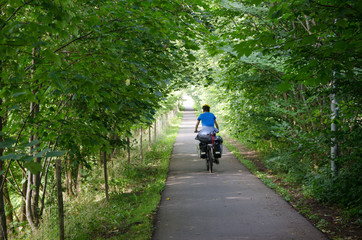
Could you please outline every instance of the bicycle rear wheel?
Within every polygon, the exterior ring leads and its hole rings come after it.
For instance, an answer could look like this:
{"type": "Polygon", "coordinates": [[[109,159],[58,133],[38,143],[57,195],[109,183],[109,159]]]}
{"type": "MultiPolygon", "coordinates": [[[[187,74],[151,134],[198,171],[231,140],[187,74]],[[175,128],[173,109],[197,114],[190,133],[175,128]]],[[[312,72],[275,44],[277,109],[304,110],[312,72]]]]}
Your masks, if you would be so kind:
{"type": "Polygon", "coordinates": [[[208,164],[207,169],[209,172],[210,173],[214,172],[213,171],[213,163],[214,157],[212,148],[208,149],[209,152],[208,157],[208,164]]]}

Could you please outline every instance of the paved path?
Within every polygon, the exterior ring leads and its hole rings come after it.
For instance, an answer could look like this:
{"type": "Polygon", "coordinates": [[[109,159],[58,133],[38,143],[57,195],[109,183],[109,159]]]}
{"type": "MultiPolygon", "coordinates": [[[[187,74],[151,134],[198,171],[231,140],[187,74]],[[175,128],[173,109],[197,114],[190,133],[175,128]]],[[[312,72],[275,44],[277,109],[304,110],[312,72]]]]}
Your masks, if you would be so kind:
{"type": "Polygon", "coordinates": [[[224,153],[219,165],[215,165],[213,174],[207,172],[204,160],[198,158],[196,150],[197,143],[194,139],[195,135],[193,132],[196,119],[194,111],[189,110],[184,113],[182,124],[174,146],[166,187],[163,193],[161,203],[157,217],[153,240],[190,240],[194,239],[201,240],[220,240],[251,239],[266,240],[273,239],[277,240],[290,239],[310,240],[319,239],[327,239],[320,231],[315,228],[272,190],[267,187],[257,178],[253,175],[224,147],[224,153]]]}

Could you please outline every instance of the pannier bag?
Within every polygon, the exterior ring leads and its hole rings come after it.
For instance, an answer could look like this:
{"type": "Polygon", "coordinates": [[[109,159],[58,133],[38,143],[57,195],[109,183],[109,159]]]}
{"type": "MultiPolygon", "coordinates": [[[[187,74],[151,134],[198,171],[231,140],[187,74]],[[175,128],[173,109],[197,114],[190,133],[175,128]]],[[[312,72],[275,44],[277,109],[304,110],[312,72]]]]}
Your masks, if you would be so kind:
{"type": "Polygon", "coordinates": [[[222,142],[218,141],[216,143],[215,141],[214,150],[214,154],[215,158],[221,158],[222,156],[223,147],[222,142]]]}
{"type": "Polygon", "coordinates": [[[200,158],[206,158],[207,144],[207,143],[200,142],[199,144],[200,154],[200,158]]]}
{"type": "MultiPolygon", "coordinates": [[[[211,144],[212,142],[212,137],[209,135],[199,135],[198,138],[199,142],[200,141],[199,145],[200,153],[200,158],[206,158],[207,146],[207,144],[211,144]]],[[[215,136],[214,139],[214,154],[215,158],[221,158],[222,156],[223,145],[222,147],[223,139],[219,136],[215,136]]]]}
{"type": "Polygon", "coordinates": [[[197,140],[198,140],[203,143],[209,144],[209,143],[211,144],[212,143],[212,139],[211,135],[199,135],[201,134],[197,135],[197,140]]]}

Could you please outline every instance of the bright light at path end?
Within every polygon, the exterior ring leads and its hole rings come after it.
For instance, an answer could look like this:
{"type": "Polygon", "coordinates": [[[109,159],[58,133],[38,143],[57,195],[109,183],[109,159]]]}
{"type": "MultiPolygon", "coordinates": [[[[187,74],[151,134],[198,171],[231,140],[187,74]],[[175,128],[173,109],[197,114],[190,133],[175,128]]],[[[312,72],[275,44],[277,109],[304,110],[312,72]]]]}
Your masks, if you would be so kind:
{"type": "Polygon", "coordinates": [[[183,104],[185,108],[193,108],[194,101],[193,100],[189,95],[185,95],[181,98],[183,99],[183,104]]]}

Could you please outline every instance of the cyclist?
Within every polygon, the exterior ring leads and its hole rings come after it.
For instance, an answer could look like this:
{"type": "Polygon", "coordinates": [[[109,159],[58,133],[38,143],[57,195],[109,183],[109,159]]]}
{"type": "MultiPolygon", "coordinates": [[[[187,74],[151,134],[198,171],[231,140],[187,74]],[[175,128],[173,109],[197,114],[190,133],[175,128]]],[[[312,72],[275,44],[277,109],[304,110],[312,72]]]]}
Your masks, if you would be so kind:
{"type": "MultiPolygon", "coordinates": [[[[202,106],[203,112],[197,119],[197,121],[194,132],[198,134],[195,139],[199,140],[199,135],[211,135],[215,133],[219,132],[219,127],[214,114],[212,113],[210,113],[210,106],[207,104],[206,104],[202,106]],[[198,131],[198,127],[200,123],[200,120],[202,124],[202,128],[201,131],[198,131]]],[[[214,159],[216,164],[219,164],[219,160],[216,158],[214,159]]]]}
{"type": "Polygon", "coordinates": [[[214,114],[212,113],[210,113],[210,106],[207,104],[206,104],[202,106],[203,112],[197,119],[197,121],[194,132],[197,133],[199,132],[200,135],[204,135],[213,134],[215,130],[215,132],[219,132],[219,127],[214,114]],[[202,126],[202,130],[200,131],[198,131],[198,127],[200,123],[201,120],[202,126]]]}

